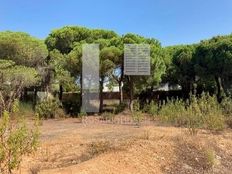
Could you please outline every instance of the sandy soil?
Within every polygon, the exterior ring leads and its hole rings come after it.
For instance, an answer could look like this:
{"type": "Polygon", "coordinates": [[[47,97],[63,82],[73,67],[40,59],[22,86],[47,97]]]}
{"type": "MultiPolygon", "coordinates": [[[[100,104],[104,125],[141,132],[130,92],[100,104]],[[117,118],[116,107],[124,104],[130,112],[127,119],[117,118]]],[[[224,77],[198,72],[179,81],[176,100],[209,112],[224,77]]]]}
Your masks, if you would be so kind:
{"type": "MultiPolygon", "coordinates": [[[[179,128],[164,126],[160,126],[156,122],[153,124],[145,124],[139,127],[136,126],[129,121],[123,122],[124,124],[100,122],[98,117],[88,117],[83,124],[77,119],[49,120],[44,121],[41,127],[41,143],[37,152],[27,157],[24,157],[20,170],[15,173],[48,174],[122,174],[151,174],[168,173],[166,174],[205,173],[230,174],[232,170],[232,130],[226,130],[220,133],[214,134],[204,130],[200,130],[196,136],[190,136],[185,128],[179,128]]],[[[121,120],[122,115],[117,117],[121,120]]]]}

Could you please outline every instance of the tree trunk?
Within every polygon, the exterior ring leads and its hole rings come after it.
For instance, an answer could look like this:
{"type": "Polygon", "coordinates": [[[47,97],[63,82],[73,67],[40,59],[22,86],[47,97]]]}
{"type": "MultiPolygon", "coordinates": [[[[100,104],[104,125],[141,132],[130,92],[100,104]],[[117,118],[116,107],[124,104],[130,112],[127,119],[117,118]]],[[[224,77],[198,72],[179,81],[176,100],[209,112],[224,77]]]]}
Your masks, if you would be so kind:
{"type": "Polygon", "coordinates": [[[36,87],[34,87],[33,100],[33,107],[34,111],[37,103],[37,91],[36,87]]]}
{"type": "Polygon", "coordinates": [[[103,88],[104,78],[101,78],[100,83],[100,99],[99,112],[102,113],[103,111],[103,88]]]}
{"type": "Polygon", "coordinates": [[[119,99],[121,105],[123,101],[123,94],[122,85],[122,81],[120,79],[119,84],[119,92],[120,94],[119,99]]]}
{"type": "Polygon", "coordinates": [[[80,111],[84,109],[82,105],[83,97],[84,94],[82,93],[84,92],[83,89],[83,84],[81,83],[83,83],[82,70],[80,73],[80,111]]]}
{"type": "Polygon", "coordinates": [[[120,99],[120,105],[123,101],[123,94],[122,83],[124,75],[124,61],[122,56],[121,72],[121,75],[119,81],[119,85],[120,99]]]}
{"type": "Polygon", "coordinates": [[[215,79],[217,87],[217,96],[218,102],[221,102],[224,90],[223,89],[221,77],[217,76],[215,76],[215,79]]]}
{"type": "Polygon", "coordinates": [[[188,99],[189,99],[190,95],[194,92],[193,90],[193,86],[192,82],[187,82],[183,84],[182,87],[182,95],[185,100],[188,99]]]}
{"type": "Polygon", "coordinates": [[[133,112],[133,104],[134,92],[134,88],[133,90],[134,86],[132,77],[129,77],[129,84],[130,94],[130,98],[129,107],[132,112],[133,112]]]}
{"type": "Polygon", "coordinates": [[[21,97],[22,100],[27,101],[28,99],[28,91],[26,87],[23,89],[23,91],[21,97]]]}
{"type": "Polygon", "coordinates": [[[60,83],[59,90],[59,100],[62,101],[63,95],[63,87],[60,83]]]}

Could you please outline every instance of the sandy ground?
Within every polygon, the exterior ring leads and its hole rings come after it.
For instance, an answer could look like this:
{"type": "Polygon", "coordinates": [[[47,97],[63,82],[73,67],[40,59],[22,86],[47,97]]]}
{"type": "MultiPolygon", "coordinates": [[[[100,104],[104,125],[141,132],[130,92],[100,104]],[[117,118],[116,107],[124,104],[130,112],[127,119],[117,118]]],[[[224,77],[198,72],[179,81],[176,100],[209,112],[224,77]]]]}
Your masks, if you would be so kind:
{"type": "Polygon", "coordinates": [[[154,123],[149,124],[138,127],[128,121],[123,124],[114,123],[100,123],[98,118],[94,117],[89,117],[83,124],[77,119],[49,120],[44,121],[41,127],[41,141],[38,151],[31,155],[23,158],[22,164],[20,168],[16,173],[47,174],[141,174],[148,174],[171,173],[178,174],[207,173],[230,174],[232,170],[232,130],[226,130],[220,133],[214,134],[204,130],[200,130],[196,136],[190,136],[185,128],[179,128],[164,126],[154,123]]]}

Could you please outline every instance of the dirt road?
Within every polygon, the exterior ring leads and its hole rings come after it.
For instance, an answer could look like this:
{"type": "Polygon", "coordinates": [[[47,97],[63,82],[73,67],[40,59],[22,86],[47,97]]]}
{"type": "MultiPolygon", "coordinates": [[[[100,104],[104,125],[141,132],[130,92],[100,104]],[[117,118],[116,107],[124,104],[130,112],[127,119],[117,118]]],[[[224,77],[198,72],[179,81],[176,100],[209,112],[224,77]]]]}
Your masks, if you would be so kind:
{"type": "MultiPolygon", "coordinates": [[[[193,173],[221,173],[230,174],[232,170],[232,130],[227,130],[216,135],[204,130],[200,130],[197,136],[190,136],[185,128],[179,128],[155,125],[144,126],[138,127],[132,124],[126,124],[122,125],[116,124],[105,124],[89,120],[84,124],[75,119],[70,118],[62,120],[46,120],[41,127],[41,143],[37,152],[30,156],[24,158],[20,171],[22,173],[61,174],[117,174],[121,173],[126,174],[145,174],[174,173],[178,174],[193,173]]],[[[89,119],[96,119],[95,116],[89,119]]]]}

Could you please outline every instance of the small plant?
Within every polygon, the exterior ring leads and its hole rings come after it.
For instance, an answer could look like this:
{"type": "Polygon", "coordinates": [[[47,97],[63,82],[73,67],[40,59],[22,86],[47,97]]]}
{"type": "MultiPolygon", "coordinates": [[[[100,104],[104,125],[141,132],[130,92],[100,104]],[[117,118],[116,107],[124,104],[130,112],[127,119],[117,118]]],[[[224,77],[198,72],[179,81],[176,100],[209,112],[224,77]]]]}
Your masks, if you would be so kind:
{"type": "Polygon", "coordinates": [[[133,111],[136,111],[134,112],[139,111],[140,111],[140,104],[138,100],[135,100],[133,103],[133,111]]]}
{"type": "Polygon", "coordinates": [[[49,100],[45,100],[41,102],[37,105],[35,111],[36,109],[36,113],[38,113],[39,117],[43,119],[54,118],[55,118],[56,114],[57,109],[58,111],[59,106],[59,102],[53,99],[47,99],[49,100]]]}
{"type": "Polygon", "coordinates": [[[125,109],[127,105],[124,103],[120,103],[122,104],[117,105],[114,111],[114,114],[117,114],[125,110],[125,109]]]}
{"type": "Polygon", "coordinates": [[[153,100],[151,103],[144,106],[143,111],[144,112],[149,113],[147,114],[151,115],[152,118],[156,117],[158,114],[158,106],[153,100]]]}
{"type": "Polygon", "coordinates": [[[140,126],[143,119],[143,115],[141,111],[134,111],[132,114],[132,118],[133,120],[136,124],[136,126],[140,126]]]}
{"type": "Polygon", "coordinates": [[[55,113],[55,117],[58,118],[65,118],[66,116],[66,114],[62,108],[58,108],[55,113]]]}
{"type": "Polygon", "coordinates": [[[132,118],[134,122],[135,122],[137,126],[140,126],[141,122],[143,119],[143,115],[141,111],[140,110],[140,105],[138,101],[139,100],[135,100],[133,104],[132,118]]]}
{"type": "Polygon", "coordinates": [[[17,100],[14,100],[12,108],[12,113],[19,113],[20,105],[19,100],[15,99],[17,100]]]}
{"type": "Polygon", "coordinates": [[[38,120],[37,118],[35,122],[35,126],[34,130],[29,130],[27,127],[23,118],[19,119],[15,124],[10,118],[9,112],[5,111],[1,119],[0,126],[0,173],[5,174],[11,174],[13,170],[18,168],[22,159],[22,156],[30,153],[37,148],[38,144],[39,131],[38,128],[38,120]]]}
{"type": "Polygon", "coordinates": [[[78,118],[82,119],[81,120],[82,123],[83,121],[87,115],[87,113],[83,110],[85,109],[81,109],[80,113],[78,113],[78,118]]]}
{"type": "Polygon", "coordinates": [[[200,108],[199,105],[197,98],[194,96],[192,96],[190,100],[191,100],[189,105],[185,110],[186,123],[190,134],[193,135],[197,134],[198,130],[198,128],[199,128],[203,126],[202,113],[200,108]]]}
{"type": "Polygon", "coordinates": [[[99,141],[97,142],[93,142],[89,145],[88,152],[91,157],[96,156],[100,154],[104,153],[112,149],[110,142],[106,141],[99,141]]]}
{"type": "Polygon", "coordinates": [[[156,116],[158,113],[158,105],[153,101],[152,101],[149,106],[150,106],[148,112],[150,114],[153,116],[156,116]]]}
{"type": "Polygon", "coordinates": [[[205,161],[205,166],[204,167],[205,169],[209,169],[213,167],[214,166],[216,162],[215,157],[215,152],[211,149],[206,149],[204,153],[205,161]]]}
{"type": "Polygon", "coordinates": [[[84,152],[79,158],[79,160],[83,162],[84,161],[86,161],[92,159],[92,158],[107,152],[112,151],[123,150],[123,147],[121,146],[116,145],[116,144],[109,141],[103,140],[99,140],[101,141],[95,141],[88,144],[87,143],[87,148],[84,152]]]}

